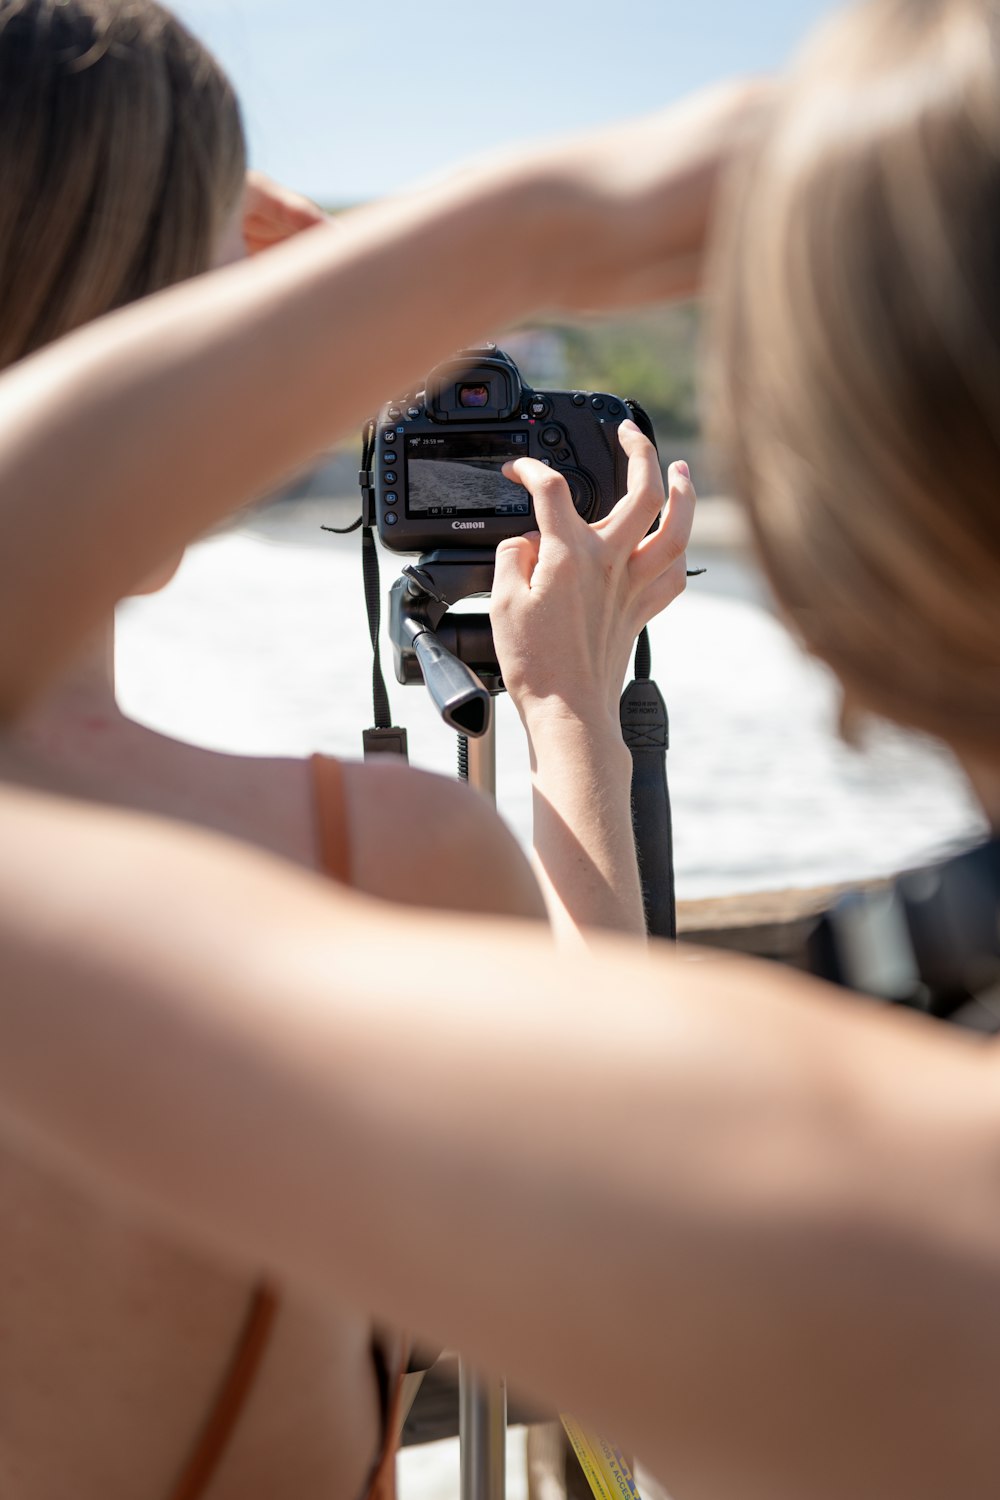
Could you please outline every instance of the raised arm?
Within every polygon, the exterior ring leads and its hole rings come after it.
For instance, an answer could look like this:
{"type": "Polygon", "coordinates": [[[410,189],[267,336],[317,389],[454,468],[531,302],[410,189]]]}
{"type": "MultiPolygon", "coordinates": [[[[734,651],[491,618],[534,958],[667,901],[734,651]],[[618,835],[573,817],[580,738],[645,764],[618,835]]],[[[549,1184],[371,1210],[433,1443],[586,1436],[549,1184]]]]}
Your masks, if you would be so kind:
{"type": "Polygon", "coordinates": [[[754,120],[754,90],[744,85],[697,98],[652,120],[500,161],[304,234],[245,264],[226,268],[91,325],[0,377],[0,718],[14,714],[111,604],[179,547],[359,423],[378,404],[458,346],[535,308],[602,306],[693,289],[717,174],[754,120]]]}
{"type": "Polygon", "coordinates": [[[995,1051],[927,1022],[888,1016],[763,965],[702,961],[606,938],[585,954],[557,953],[534,928],[407,914],[340,893],[241,847],[127,818],[0,793],[0,1121],[23,1142],[186,1240],[256,1272],[264,1265],[318,1297],[344,1299],[460,1348],[541,1399],[590,1419],[638,1452],[677,1494],[762,1500],[879,1500],[997,1493],[995,1393],[1000,1382],[1000,1111],[995,1051]]]}

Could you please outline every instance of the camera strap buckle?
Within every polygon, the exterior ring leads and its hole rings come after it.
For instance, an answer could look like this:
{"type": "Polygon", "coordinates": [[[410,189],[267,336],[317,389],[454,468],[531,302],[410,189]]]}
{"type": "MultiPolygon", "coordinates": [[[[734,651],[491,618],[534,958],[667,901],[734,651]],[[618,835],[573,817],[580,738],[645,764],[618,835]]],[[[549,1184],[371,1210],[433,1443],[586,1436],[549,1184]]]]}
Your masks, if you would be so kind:
{"type": "Polygon", "coordinates": [[[406,727],[392,726],[385,728],[371,728],[363,732],[363,746],[364,758],[366,762],[385,755],[393,755],[408,761],[408,741],[406,727]]]}

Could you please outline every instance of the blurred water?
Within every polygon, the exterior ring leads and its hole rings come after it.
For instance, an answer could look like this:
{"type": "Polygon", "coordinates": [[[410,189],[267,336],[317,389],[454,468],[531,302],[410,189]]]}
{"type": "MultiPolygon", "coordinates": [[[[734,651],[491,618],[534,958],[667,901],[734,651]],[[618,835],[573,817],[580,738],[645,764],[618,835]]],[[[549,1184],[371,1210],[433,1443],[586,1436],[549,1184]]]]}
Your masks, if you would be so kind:
{"type": "MultiPolygon", "coordinates": [[[[979,819],[960,775],[939,747],[890,729],[880,730],[864,755],[847,748],[835,735],[837,693],[825,669],[806,659],[766,608],[754,573],[739,557],[712,549],[705,556],[710,572],[653,625],[654,667],[671,713],[670,781],[674,805],[679,895],[688,898],[750,889],[804,886],[886,873],[947,842],[979,831],[979,819]]],[[[289,505],[249,520],[243,530],[212,538],[191,549],[176,580],[159,596],[127,602],[120,611],[118,656],[121,701],[136,717],[196,743],[253,754],[360,753],[360,732],[371,723],[370,668],[357,537],[321,537],[315,505],[289,505]]],[[[498,704],[498,778],[501,809],[523,841],[531,838],[526,758],[520,726],[508,700],[498,704]]],[[[422,689],[393,686],[394,717],[410,729],[411,757],[416,764],[450,773],[454,767],[455,737],[439,723],[422,689]]],[[[384,585],[396,575],[384,564],[384,585]]]]}

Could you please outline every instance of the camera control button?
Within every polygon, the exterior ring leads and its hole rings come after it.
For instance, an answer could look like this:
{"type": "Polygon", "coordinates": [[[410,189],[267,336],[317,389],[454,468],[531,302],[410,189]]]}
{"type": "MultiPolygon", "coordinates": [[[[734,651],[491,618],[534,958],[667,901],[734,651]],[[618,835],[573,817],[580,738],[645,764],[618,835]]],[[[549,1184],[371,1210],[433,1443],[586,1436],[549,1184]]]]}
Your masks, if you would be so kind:
{"type": "Polygon", "coordinates": [[[384,473],[383,478],[385,484],[394,485],[397,481],[397,474],[393,471],[389,470],[384,473]]]}
{"type": "Polygon", "coordinates": [[[382,456],[384,464],[391,465],[397,463],[397,456],[395,451],[384,451],[382,456]]]}
{"type": "Polygon", "coordinates": [[[387,414],[390,419],[394,421],[398,420],[402,416],[402,411],[400,407],[394,405],[389,407],[387,414]]]}
{"type": "Polygon", "coordinates": [[[539,418],[548,415],[548,403],[540,398],[534,398],[530,404],[530,414],[534,417],[539,418]]]}
{"type": "Polygon", "coordinates": [[[384,428],[381,435],[384,442],[391,443],[395,441],[396,434],[394,428],[384,428]]]}
{"type": "Polygon", "coordinates": [[[604,409],[605,403],[603,399],[599,396],[595,396],[591,400],[590,404],[592,409],[596,411],[600,411],[604,409]]]}
{"type": "Polygon", "coordinates": [[[555,456],[558,462],[563,463],[568,463],[572,462],[573,456],[572,452],[569,448],[564,446],[556,451],[555,456]]]}
{"type": "Polygon", "coordinates": [[[399,498],[397,493],[393,491],[388,491],[384,497],[384,503],[388,505],[393,505],[397,504],[399,498]]]}
{"type": "Polygon", "coordinates": [[[608,405],[608,412],[610,416],[616,417],[622,414],[622,408],[619,402],[610,402],[608,405]]]}
{"type": "Polygon", "coordinates": [[[572,401],[575,406],[583,406],[586,402],[586,396],[582,393],[577,392],[572,397],[572,401]]]}
{"type": "Polygon", "coordinates": [[[564,435],[560,428],[553,426],[549,426],[544,428],[540,436],[541,443],[548,447],[555,447],[561,445],[564,441],[564,435]]]}
{"type": "Polygon", "coordinates": [[[418,418],[422,413],[421,408],[415,405],[412,405],[407,408],[407,416],[410,418],[418,418]]]}
{"type": "Polygon", "coordinates": [[[386,525],[391,526],[395,526],[398,522],[398,516],[394,511],[390,511],[385,514],[384,519],[386,525]]]}

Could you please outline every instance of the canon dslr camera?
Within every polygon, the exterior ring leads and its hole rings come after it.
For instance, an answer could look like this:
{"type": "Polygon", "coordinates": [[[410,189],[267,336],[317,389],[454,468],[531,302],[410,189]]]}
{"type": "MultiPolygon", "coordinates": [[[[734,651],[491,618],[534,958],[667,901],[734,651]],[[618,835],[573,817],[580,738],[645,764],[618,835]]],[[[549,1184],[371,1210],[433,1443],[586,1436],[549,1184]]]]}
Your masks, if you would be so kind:
{"type": "Polygon", "coordinates": [[[384,545],[399,552],[424,552],[449,548],[494,548],[501,540],[537,529],[530,494],[502,475],[503,463],[524,456],[534,457],[565,476],[577,512],[589,523],[608,513],[626,489],[627,461],[616,436],[619,423],[628,416],[644,417],[621,398],[604,393],[535,391],[525,385],[513,360],[491,344],[467,350],[435,368],[427,378],[425,390],[385,405],[377,418],[371,479],[379,537],[384,545]]]}

